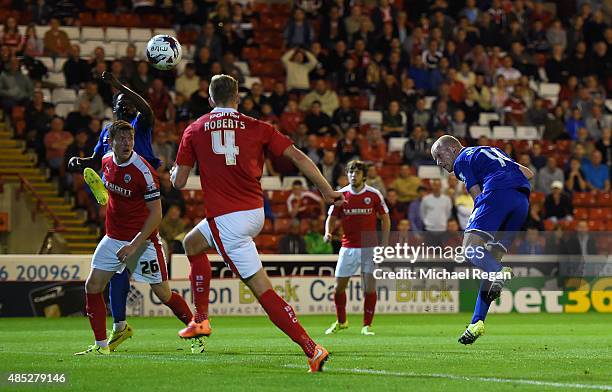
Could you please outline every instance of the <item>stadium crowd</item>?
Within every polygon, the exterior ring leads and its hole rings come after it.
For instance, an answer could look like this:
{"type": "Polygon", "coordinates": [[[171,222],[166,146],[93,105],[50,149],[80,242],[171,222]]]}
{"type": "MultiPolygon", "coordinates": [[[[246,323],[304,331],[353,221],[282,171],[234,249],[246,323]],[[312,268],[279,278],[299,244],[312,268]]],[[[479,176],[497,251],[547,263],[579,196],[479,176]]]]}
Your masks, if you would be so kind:
{"type": "MultiPolygon", "coordinates": [[[[442,134],[452,134],[468,145],[495,145],[534,172],[531,212],[525,229],[558,231],[612,230],[610,194],[612,106],[606,96],[612,91],[611,57],[612,35],[610,1],[562,0],[547,3],[527,0],[404,1],[295,1],[293,6],[245,1],[115,1],[2,2],[10,5],[0,37],[0,99],[4,113],[12,116],[12,125],[59,182],[61,192],[75,197],[77,206],[87,211],[90,223],[99,225],[104,215],[86,189],[80,174],[65,172],[69,156],[90,156],[101,127],[111,119],[112,88],[99,77],[105,70],[146,98],[155,113],[154,150],[163,163],[159,170],[164,210],[160,233],[174,251],[180,251],[180,237],[204,215],[197,191],[175,191],[168,178],[184,126],[210,110],[207,84],[213,74],[226,73],[241,81],[241,112],[273,124],[318,164],[324,176],[338,189],[348,184],[343,165],[355,157],[370,163],[366,182],[382,192],[390,209],[393,230],[455,232],[464,228],[474,203],[462,183],[453,176],[441,178],[429,152],[432,141],[442,134]],[[111,39],[82,56],[80,48],[88,43],[69,37],[65,29],[88,25],[114,26],[113,13],[133,16],[122,27],[159,27],[173,27],[184,46],[183,64],[174,71],[155,71],[141,55],[143,42],[128,42],[118,54],[111,39]],[[48,76],[53,71],[44,58],[51,58],[60,80],[48,76]],[[49,25],[43,36],[37,36],[37,25],[49,25]],[[521,137],[522,133],[535,129],[536,137],[521,137]],[[56,90],[70,97],[67,101],[57,97],[56,90]]],[[[266,191],[267,221],[259,243],[265,252],[296,253],[332,253],[338,245],[323,242],[323,223],[327,210],[321,198],[312,191],[289,161],[271,156],[266,159],[266,175],[289,179],[290,190],[266,191]]],[[[549,246],[528,236],[519,247],[526,253],[544,253],[549,246]]]]}

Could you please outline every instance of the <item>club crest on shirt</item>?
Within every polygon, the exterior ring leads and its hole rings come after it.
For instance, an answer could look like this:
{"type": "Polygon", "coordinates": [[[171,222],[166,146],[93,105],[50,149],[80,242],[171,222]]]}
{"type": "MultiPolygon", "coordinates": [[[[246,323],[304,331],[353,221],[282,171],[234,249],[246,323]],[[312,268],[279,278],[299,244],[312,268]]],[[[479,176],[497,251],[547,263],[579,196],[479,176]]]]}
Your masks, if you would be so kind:
{"type": "Polygon", "coordinates": [[[129,183],[131,181],[131,177],[130,174],[125,174],[124,177],[124,181],[125,183],[129,183]]]}
{"type": "Polygon", "coordinates": [[[367,205],[369,205],[371,202],[372,201],[370,197],[365,197],[364,199],[364,203],[367,205]]]}

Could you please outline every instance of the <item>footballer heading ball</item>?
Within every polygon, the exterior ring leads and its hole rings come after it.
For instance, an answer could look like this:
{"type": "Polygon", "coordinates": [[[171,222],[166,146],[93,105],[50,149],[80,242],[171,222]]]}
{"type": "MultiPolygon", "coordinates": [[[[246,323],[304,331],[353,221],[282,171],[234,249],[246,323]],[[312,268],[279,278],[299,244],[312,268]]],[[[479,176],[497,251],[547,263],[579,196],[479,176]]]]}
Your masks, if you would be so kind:
{"type": "Polygon", "coordinates": [[[156,35],[148,41],[146,49],[146,57],[153,67],[160,70],[168,70],[172,69],[181,61],[182,55],[182,49],[180,44],[176,38],[168,35],[156,35]]]}

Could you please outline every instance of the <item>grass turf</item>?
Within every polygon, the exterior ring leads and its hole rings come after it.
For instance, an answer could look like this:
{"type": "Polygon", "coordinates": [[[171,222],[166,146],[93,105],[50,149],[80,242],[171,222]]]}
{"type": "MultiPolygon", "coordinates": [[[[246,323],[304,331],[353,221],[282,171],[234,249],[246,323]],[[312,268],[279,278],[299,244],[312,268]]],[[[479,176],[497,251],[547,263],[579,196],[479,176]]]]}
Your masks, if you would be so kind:
{"type": "MultiPolygon", "coordinates": [[[[39,319],[2,319],[0,333],[0,372],[5,380],[8,373],[65,373],[70,385],[47,386],[43,389],[92,391],[111,390],[147,391],[232,390],[364,390],[368,391],[417,390],[435,391],[514,390],[589,390],[588,386],[612,389],[612,314],[587,313],[578,315],[560,314],[492,314],[487,322],[487,333],[471,346],[462,346],[456,341],[470,315],[466,314],[431,315],[378,315],[374,321],[375,336],[366,337],[359,335],[361,316],[348,316],[352,327],[334,336],[325,336],[323,332],[333,320],[333,316],[302,316],[301,321],[314,339],[333,353],[324,373],[309,375],[302,351],[263,317],[217,317],[212,320],[214,332],[207,345],[207,353],[191,355],[188,342],[177,339],[178,320],[170,318],[133,318],[129,320],[136,334],[109,356],[74,357],[73,352],[84,350],[93,338],[86,318],[39,319]]],[[[42,390],[40,386],[12,385],[0,380],[0,390],[42,390]]]]}

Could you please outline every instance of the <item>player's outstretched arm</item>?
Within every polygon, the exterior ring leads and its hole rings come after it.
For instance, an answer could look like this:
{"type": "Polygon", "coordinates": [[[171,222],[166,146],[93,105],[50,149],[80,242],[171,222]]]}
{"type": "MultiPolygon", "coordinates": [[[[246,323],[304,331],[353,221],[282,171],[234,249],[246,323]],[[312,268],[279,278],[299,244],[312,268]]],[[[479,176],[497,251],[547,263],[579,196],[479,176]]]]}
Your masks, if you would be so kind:
{"type": "Polygon", "coordinates": [[[328,216],[325,223],[325,230],[324,241],[326,242],[330,242],[332,238],[333,233],[335,230],[338,218],[332,215],[328,215],[328,216]]]}
{"type": "Polygon", "coordinates": [[[317,187],[327,202],[339,205],[343,202],[344,198],[341,192],[334,191],[330,184],[326,180],[312,160],[306,156],[303,152],[299,150],[293,145],[290,145],[283,153],[284,156],[292,161],[295,166],[317,187]]]}
{"type": "Polygon", "coordinates": [[[381,221],[381,246],[388,246],[389,242],[390,231],[391,227],[391,223],[389,214],[387,213],[388,214],[383,214],[378,217],[381,221]]]}
{"type": "Polygon", "coordinates": [[[178,190],[183,189],[186,185],[190,172],[192,168],[190,166],[180,165],[176,165],[171,168],[170,173],[170,177],[173,187],[178,190]]]}
{"type": "Polygon", "coordinates": [[[129,244],[125,245],[117,252],[117,256],[122,262],[136,253],[139,249],[151,235],[160,224],[162,219],[162,211],[161,200],[157,198],[157,200],[146,202],[147,209],[149,210],[149,214],[141,230],[133,239],[129,244]]]}
{"type": "Polygon", "coordinates": [[[90,157],[85,157],[83,158],[75,156],[70,158],[67,165],[68,169],[74,171],[79,170],[83,170],[88,167],[89,167],[97,171],[101,164],[101,157],[95,153],[90,157]]]}
{"type": "Polygon", "coordinates": [[[109,84],[114,88],[118,90],[122,93],[133,103],[137,110],[144,115],[153,127],[155,119],[152,109],[145,99],[135,92],[120,82],[112,73],[105,71],[102,75],[102,79],[109,84]]]}

